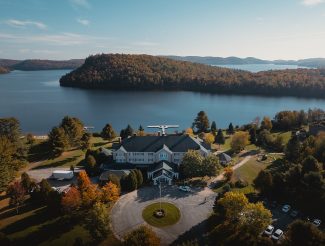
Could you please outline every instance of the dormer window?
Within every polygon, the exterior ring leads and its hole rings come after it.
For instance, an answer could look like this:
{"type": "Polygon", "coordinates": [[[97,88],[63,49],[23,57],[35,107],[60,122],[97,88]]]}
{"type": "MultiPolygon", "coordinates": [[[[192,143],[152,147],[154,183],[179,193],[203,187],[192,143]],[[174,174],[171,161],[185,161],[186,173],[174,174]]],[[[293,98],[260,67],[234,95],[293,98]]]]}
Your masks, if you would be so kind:
{"type": "Polygon", "coordinates": [[[164,160],[168,160],[168,154],[164,152],[161,152],[159,155],[159,160],[162,160],[160,161],[164,160]]]}

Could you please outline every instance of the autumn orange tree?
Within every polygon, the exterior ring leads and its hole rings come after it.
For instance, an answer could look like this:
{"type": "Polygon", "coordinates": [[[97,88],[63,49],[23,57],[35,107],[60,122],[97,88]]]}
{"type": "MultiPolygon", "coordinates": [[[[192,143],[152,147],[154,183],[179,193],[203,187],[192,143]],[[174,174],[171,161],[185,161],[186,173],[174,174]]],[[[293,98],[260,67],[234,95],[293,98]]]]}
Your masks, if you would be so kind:
{"type": "Polygon", "coordinates": [[[80,171],[77,178],[78,187],[80,191],[86,190],[89,186],[91,183],[91,182],[86,172],[84,171],[80,171]]]}
{"type": "Polygon", "coordinates": [[[233,169],[230,167],[228,167],[224,169],[224,176],[228,182],[229,181],[230,181],[233,175],[233,169]]]}
{"type": "Polygon", "coordinates": [[[104,203],[114,202],[118,200],[120,192],[119,188],[114,184],[112,182],[108,182],[102,189],[101,201],[104,203]]]}
{"type": "Polygon", "coordinates": [[[63,211],[67,213],[68,214],[73,213],[79,210],[81,205],[81,197],[80,193],[78,189],[74,187],[71,187],[67,193],[62,197],[61,204],[63,211]]]}

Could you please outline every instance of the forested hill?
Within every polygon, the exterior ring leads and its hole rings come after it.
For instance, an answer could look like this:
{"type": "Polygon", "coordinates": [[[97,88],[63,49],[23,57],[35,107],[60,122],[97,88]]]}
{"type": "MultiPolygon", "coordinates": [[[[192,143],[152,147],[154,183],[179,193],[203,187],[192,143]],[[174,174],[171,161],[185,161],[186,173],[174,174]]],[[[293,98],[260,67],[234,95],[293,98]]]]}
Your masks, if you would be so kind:
{"type": "Polygon", "coordinates": [[[206,65],[182,61],[173,60],[168,58],[144,55],[101,54],[88,57],[83,65],[75,70],[67,74],[60,79],[61,86],[78,87],[92,89],[115,89],[150,90],[181,90],[204,91],[215,93],[250,94],[261,95],[319,97],[325,97],[325,69],[306,69],[271,71],[253,73],[225,68],[214,67],[206,65]]]}
{"type": "Polygon", "coordinates": [[[74,69],[80,66],[84,63],[84,59],[76,59],[57,61],[59,60],[44,60],[34,59],[19,61],[21,60],[0,59],[0,66],[8,68],[10,70],[20,70],[27,71],[46,70],[67,69],[74,69]]]}

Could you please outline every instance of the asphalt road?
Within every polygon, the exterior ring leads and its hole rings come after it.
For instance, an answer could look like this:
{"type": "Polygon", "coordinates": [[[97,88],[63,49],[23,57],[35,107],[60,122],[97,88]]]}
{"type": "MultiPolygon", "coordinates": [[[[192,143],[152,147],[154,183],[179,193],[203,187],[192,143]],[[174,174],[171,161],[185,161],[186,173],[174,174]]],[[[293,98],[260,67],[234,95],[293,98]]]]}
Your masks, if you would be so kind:
{"type": "MultiPolygon", "coordinates": [[[[180,209],[181,214],[181,218],[175,225],[159,228],[151,227],[161,239],[162,245],[168,245],[194,226],[206,220],[211,213],[216,194],[214,192],[207,188],[190,192],[183,192],[178,190],[176,186],[167,186],[163,188],[162,195],[163,196],[162,201],[173,203],[175,205],[180,209]]],[[[151,187],[145,187],[133,192],[123,195],[114,206],[111,212],[111,222],[113,231],[118,238],[123,238],[126,234],[140,225],[149,225],[142,219],[142,210],[149,204],[159,201],[159,190],[157,186],[153,186],[151,187]]]]}

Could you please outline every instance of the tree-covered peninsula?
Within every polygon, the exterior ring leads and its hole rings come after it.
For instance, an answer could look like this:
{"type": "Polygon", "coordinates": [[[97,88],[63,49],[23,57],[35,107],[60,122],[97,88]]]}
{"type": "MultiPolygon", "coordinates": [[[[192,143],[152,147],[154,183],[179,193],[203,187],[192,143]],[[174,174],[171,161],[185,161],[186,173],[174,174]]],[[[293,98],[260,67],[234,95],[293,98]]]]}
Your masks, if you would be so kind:
{"type": "Polygon", "coordinates": [[[178,61],[163,57],[144,55],[108,54],[101,54],[88,57],[83,65],[75,70],[63,76],[60,80],[61,86],[85,88],[87,89],[150,90],[181,90],[202,91],[214,93],[247,94],[281,96],[325,97],[325,69],[296,69],[286,70],[266,71],[255,73],[244,71],[218,67],[183,61],[178,61]]]}

